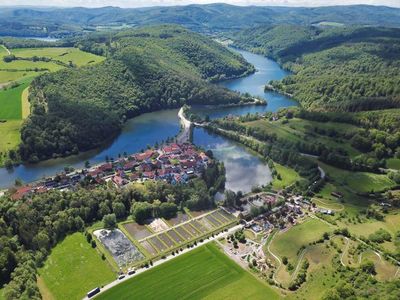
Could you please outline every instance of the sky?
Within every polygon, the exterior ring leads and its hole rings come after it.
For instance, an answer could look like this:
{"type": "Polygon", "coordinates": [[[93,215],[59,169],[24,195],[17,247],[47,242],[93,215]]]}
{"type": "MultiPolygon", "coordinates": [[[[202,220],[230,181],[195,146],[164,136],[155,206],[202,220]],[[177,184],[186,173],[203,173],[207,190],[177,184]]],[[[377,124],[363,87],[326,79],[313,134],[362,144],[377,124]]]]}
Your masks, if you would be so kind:
{"type": "Polygon", "coordinates": [[[197,4],[201,4],[221,2],[238,5],[272,5],[295,6],[315,6],[338,5],[363,4],[378,5],[383,5],[396,7],[400,7],[400,0],[218,0],[140,0],[0,0],[0,5],[3,6],[28,5],[33,6],[58,6],[69,7],[74,6],[97,7],[108,6],[131,7],[145,7],[159,5],[183,5],[196,3],[197,4]]]}

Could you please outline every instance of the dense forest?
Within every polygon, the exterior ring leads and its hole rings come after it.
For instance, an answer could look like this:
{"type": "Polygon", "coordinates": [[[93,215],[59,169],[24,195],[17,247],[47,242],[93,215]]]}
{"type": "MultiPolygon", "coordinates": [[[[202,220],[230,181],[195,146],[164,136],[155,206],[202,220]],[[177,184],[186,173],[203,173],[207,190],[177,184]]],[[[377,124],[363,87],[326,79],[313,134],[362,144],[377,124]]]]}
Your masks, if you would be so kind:
{"type": "Polygon", "coordinates": [[[130,215],[139,222],[145,207],[145,218],[150,217],[156,212],[169,219],[185,206],[194,211],[214,207],[213,195],[220,189],[224,187],[225,181],[225,171],[223,165],[213,161],[203,173],[201,178],[197,178],[184,185],[170,185],[161,181],[148,181],[143,185],[131,185],[124,189],[109,189],[104,185],[89,189],[80,188],[72,192],[63,192],[55,190],[17,201],[13,201],[7,196],[0,197],[0,288],[5,284],[4,295],[6,299],[41,299],[36,280],[36,269],[40,267],[53,247],[67,235],[79,231],[83,231],[94,222],[106,219],[111,215],[118,220],[124,220],[130,215]]]}
{"type": "Polygon", "coordinates": [[[0,36],[5,35],[22,36],[63,37],[81,35],[87,32],[98,30],[118,29],[122,27],[161,24],[178,24],[198,32],[210,33],[231,31],[261,25],[290,24],[304,25],[315,24],[324,24],[324,22],[332,22],[348,24],[374,25],[400,27],[400,9],[381,6],[356,5],[350,6],[310,7],[236,6],[220,3],[215,4],[161,7],[152,7],[131,9],[115,7],[107,7],[90,9],[82,7],[73,8],[27,7],[3,7],[0,13],[0,36]]]}
{"type": "Polygon", "coordinates": [[[282,25],[274,27],[262,27],[246,30],[237,35],[233,36],[235,45],[276,59],[287,69],[294,73],[280,81],[272,81],[267,88],[272,88],[289,93],[307,109],[321,111],[350,111],[350,112],[400,107],[400,30],[395,28],[365,27],[327,27],[282,25]]]}
{"type": "Polygon", "coordinates": [[[83,39],[76,42],[80,49],[108,56],[104,63],[80,68],[74,68],[40,76],[33,81],[30,89],[31,115],[22,128],[20,152],[21,158],[33,162],[48,158],[68,155],[97,147],[118,134],[125,120],[143,113],[164,108],[176,108],[186,103],[193,104],[222,104],[252,101],[251,97],[246,97],[210,83],[217,80],[239,77],[254,71],[253,67],[240,56],[209,39],[176,26],[160,26],[134,30],[123,31],[113,35],[105,34],[83,39]]]}

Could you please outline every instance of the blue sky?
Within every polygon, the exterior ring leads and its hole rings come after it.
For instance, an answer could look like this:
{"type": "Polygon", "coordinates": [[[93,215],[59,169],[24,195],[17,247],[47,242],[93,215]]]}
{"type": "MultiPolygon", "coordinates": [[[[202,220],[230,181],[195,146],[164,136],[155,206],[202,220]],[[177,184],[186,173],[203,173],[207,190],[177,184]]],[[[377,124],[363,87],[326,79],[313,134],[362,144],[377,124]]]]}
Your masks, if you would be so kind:
{"type": "Polygon", "coordinates": [[[318,6],[335,5],[358,4],[384,5],[389,6],[400,7],[400,0],[219,0],[157,0],[80,0],[0,0],[0,5],[20,5],[43,6],[65,6],[63,7],[74,6],[99,7],[104,6],[136,7],[141,7],[159,5],[181,5],[197,3],[197,4],[201,4],[217,2],[221,2],[239,5],[274,5],[297,6],[318,6]]]}

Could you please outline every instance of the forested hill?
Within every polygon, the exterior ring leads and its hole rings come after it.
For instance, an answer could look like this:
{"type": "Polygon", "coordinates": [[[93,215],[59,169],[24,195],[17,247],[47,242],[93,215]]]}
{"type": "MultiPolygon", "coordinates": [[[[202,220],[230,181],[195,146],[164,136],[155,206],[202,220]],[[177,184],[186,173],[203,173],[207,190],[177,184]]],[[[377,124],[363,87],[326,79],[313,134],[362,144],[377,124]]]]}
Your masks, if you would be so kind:
{"type": "Polygon", "coordinates": [[[285,67],[295,73],[279,81],[271,82],[274,87],[294,95],[305,108],[316,110],[345,111],[357,111],[387,108],[400,107],[400,29],[394,28],[372,27],[326,27],[283,25],[271,27],[261,27],[245,30],[233,36],[236,46],[275,58],[285,67]]]}
{"type": "Polygon", "coordinates": [[[207,5],[197,5],[127,9],[112,7],[95,8],[91,9],[85,8],[61,8],[3,7],[0,11],[0,35],[35,36],[67,36],[81,33],[83,31],[104,29],[104,26],[138,26],[170,23],[182,25],[194,31],[210,33],[211,32],[229,31],[247,28],[259,25],[293,24],[300,25],[318,24],[322,22],[333,22],[351,25],[357,24],[364,25],[400,27],[400,9],[380,6],[357,5],[349,6],[316,7],[312,8],[296,7],[250,6],[246,7],[223,4],[209,4],[207,5]]]}
{"type": "Polygon", "coordinates": [[[125,120],[143,113],[160,109],[178,107],[185,103],[212,104],[235,103],[252,100],[210,83],[213,80],[237,77],[254,71],[254,67],[249,64],[240,56],[211,40],[177,26],[160,26],[135,30],[123,31],[112,36],[99,34],[80,41],[77,45],[84,50],[107,54],[107,59],[102,63],[86,67],[69,69],[41,76],[32,81],[30,92],[32,112],[21,131],[22,143],[19,148],[22,160],[36,161],[52,157],[63,156],[100,146],[108,139],[118,134],[125,120]]]}

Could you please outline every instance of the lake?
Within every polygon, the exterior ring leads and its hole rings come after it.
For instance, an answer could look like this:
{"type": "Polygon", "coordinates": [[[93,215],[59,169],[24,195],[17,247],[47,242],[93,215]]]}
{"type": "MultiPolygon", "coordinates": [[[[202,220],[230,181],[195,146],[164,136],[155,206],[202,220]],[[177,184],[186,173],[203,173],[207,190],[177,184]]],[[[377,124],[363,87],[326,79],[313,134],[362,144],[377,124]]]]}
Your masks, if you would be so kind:
{"type": "MultiPolygon", "coordinates": [[[[75,156],[44,161],[37,164],[27,164],[16,167],[11,171],[0,168],[0,188],[11,187],[17,178],[25,182],[31,182],[63,171],[66,166],[80,168],[84,166],[85,161],[95,164],[104,161],[106,156],[116,158],[120,154],[138,152],[146,147],[176,135],[180,127],[177,115],[178,109],[170,109],[144,114],[128,121],[120,134],[113,142],[101,149],[90,151],[75,156]]],[[[193,143],[202,147],[212,150],[217,158],[225,163],[227,180],[226,188],[236,191],[240,190],[244,192],[250,191],[252,186],[266,184],[271,180],[271,173],[268,167],[260,157],[245,147],[223,137],[211,134],[201,128],[195,128],[193,135],[193,143]]],[[[288,74],[273,60],[245,51],[235,50],[256,67],[257,72],[246,77],[227,81],[220,84],[230,89],[248,93],[268,100],[268,106],[247,106],[213,109],[202,107],[194,107],[193,110],[200,114],[208,115],[212,118],[222,117],[230,114],[241,115],[248,113],[271,111],[275,111],[283,107],[297,105],[296,102],[282,95],[270,92],[264,92],[264,84],[273,79],[280,79],[288,74]]]]}

